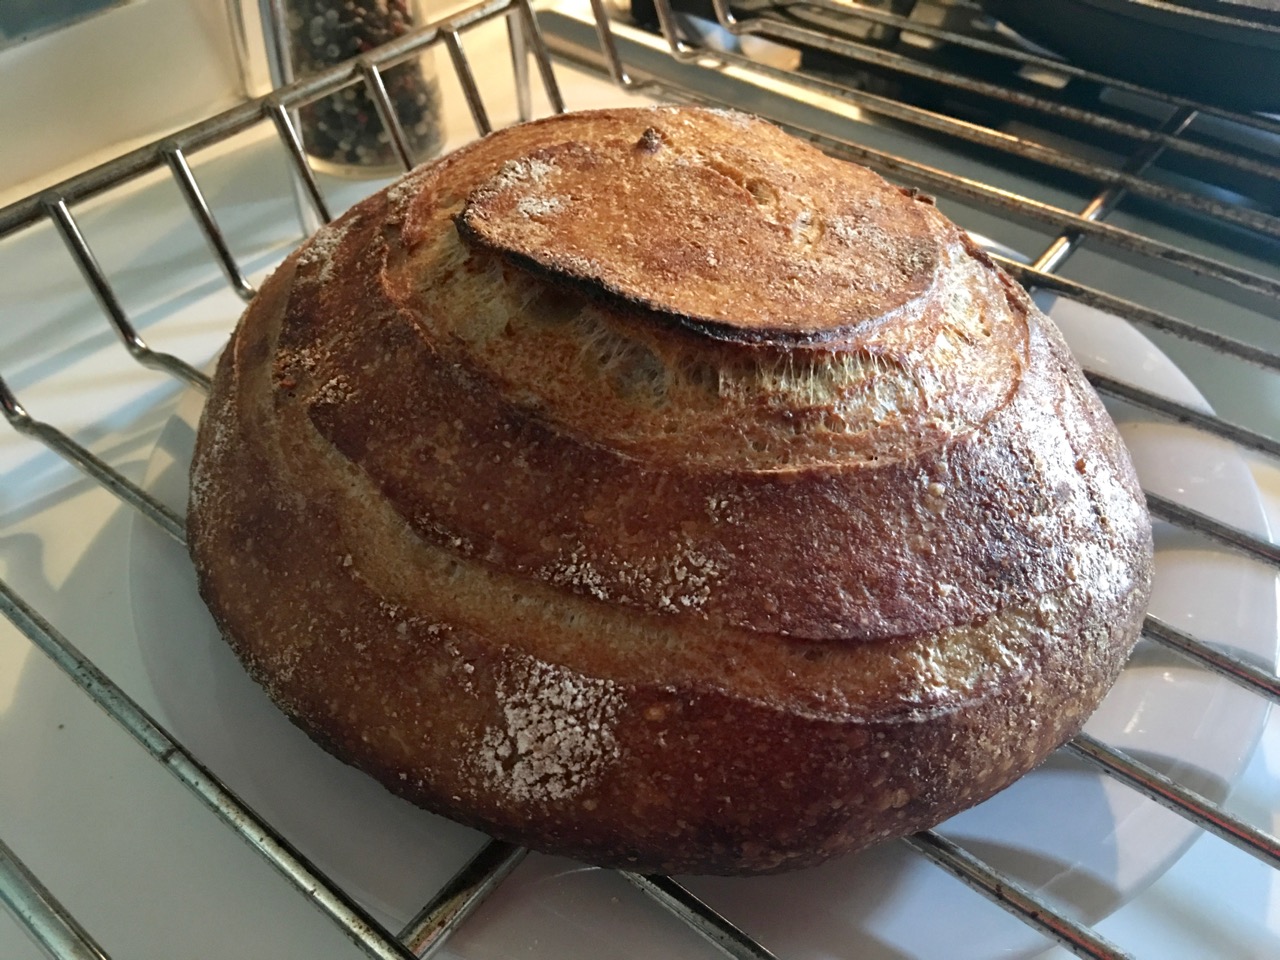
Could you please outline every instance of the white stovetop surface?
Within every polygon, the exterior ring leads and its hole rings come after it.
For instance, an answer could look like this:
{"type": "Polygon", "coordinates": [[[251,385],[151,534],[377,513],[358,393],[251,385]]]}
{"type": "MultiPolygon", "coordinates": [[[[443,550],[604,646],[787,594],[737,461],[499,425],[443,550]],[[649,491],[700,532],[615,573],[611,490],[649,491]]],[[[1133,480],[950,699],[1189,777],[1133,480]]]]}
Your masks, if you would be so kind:
{"type": "MultiPolygon", "coordinates": [[[[355,957],[360,952],[101,713],[6,621],[0,623],[0,834],[115,958],[355,957]]],[[[157,439],[179,402],[181,386],[134,364],[116,342],[56,238],[42,226],[0,244],[0,370],[32,414],[68,431],[137,482],[146,478],[157,439]]],[[[34,442],[0,428],[0,574],[147,709],[164,716],[138,642],[134,610],[151,585],[134,580],[135,519],[131,511],[34,442]]],[[[155,175],[114,200],[77,207],[85,232],[151,345],[202,365],[215,355],[242,308],[207,257],[171,183],[155,175]]],[[[549,858],[532,857],[453,944],[466,957],[692,957],[716,955],[622,881],[549,858]]],[[[1270,870],[1212,837],[1201,837],[1163,877],[1099,928],[1143,958],[1250,960],[1280,956],[1280,879],[1270,870]]],[[[197,173],[238,254],[258,280],[299,238],[287,206],[261,198],[286,196],[283,160],[266,129],[192,158],[197,173]]],[[[1280,724],[1273,715],[1227,806],[1274,832],[1280,823],[1280,724]]],[[[469,41],[498,125],[515,118],[499,35],[469,41]]],[[[603,81],[562,69],[570,109],[623,102],[628,97],[603,81]]],[[[0,910],[0,958],[15,960],[43,956],[8,915],[0,910]]],[[[462,839],[456,862],[423,864],[420,898],[425,901],[479,838],[462,839]]],[[[473,136],[459,93],[446,82],[447,118],[455,145],[473,136]]],[[[1275,470],[1259,469],[1272,524],[1280,519],[1275,470]]],[[[325,181],[339,208],[374,185],[325,181]]],[[[964,908],[989,914],[992,928],[1015,922],[973,895],[964,908]]],[[[946,924],[940,915],[919,917],[919,923],[946,924]]],[[[342,837],[343,823],[328,821],[327,827],[342,837]]]]}

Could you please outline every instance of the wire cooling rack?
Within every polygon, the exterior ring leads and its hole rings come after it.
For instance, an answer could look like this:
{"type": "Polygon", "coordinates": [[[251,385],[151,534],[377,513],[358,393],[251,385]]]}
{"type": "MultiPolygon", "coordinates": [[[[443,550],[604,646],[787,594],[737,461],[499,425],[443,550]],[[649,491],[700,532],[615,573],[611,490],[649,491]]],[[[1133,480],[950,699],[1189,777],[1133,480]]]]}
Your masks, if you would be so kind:
{"type": "MultiPolygon", "coordinates": [[[[227,289],[247,302],[264,259],[236,253],[238,234],[224,227],[196,173],[199,157],[233,149],[246,137],[274,139],[289,164],[303,228],[327,219],[353,195],[313,171],[294,121],[298,108],[361,83],[372,98],[397,157],[406,169],[416,161],[381,77],[398,64],[441,51],[477,135],[494,125],[485,89],[491,62],[475,67],[466,53],[471,32],[505,23],[504,66],[514,83],[515,117],[565,109],[559,76],[584,68],[603,72],[619,88],[657,98],[726,104],[759,112],[833,154],[867,164],[899,182],[938,194],[961,224],[983,234],[1000,265],[1028,287],[1123,319],[1144,330],[1189,372],[1219,371],[1202,382],[1218,412],[1134,386],[1108,369],[1088,369],[1093,384],[1108,400],[1236,445],[1266,483],[1280,454],[1280,341],[1271,325],[1280,311],[1280,121],[1223,110],[1083,71],[1015,40],[963,3],[763,4],[738,13],[719,0],[693,17],[655,0],[647,31],[612,21],[602,2],[560,4],[535,16],[526,0],[501,0],[469,6],[375,51],[279,89],[0,210],[0,259],[40,230],[56,238],[119,340],[135,362],[197,392],[207,389],[207,376],[180,351],[157,348],[126,304],[136,291],[109,267],[110,254],[91,243],[81,215],[160,176],[170,176],[227,289]],[[1132,297],[1127,282],[1134,271],[1157,279],[1132,297]]],[[[425,956],[444,949],[451,934],[514,873],[526,851],[490,840],[439,889],[424,891],[421,910],[397,930],[296,850],[272,823],[249,808],[207,768],[37,603],[9,584],[0,581],[0,608],[21,633],[182,785],[369,957],[425,956]]],[[[1062,751],[1275,869],[1280,866],[1280,843],[1270,831],[1149,758],[1136,757],[1083,733],[1062,751]]],[[[1106,958],[1132,956],[1062,904],[1038,893],[939,831],[902,842],[1076,956],[1106,958]]],[[[185,536],[182,516],[139,484],[137,463],[115,464],[92,414],[67,428],[26,411],[26,393],[0,379],[0,406],[22,442],[48,447],[177,542],[185,536]]],[[[0,820],[0,897],[43,950],[55,957],[108,957],[89,924],[21,855],[29,834],[22,823],[0,820]]],[[[1150,616],[1143,629],[1146,640],[1223,677],[1262,703],[1280,698],[1274,659],[1239,653],[1211,625],[1206,634],[1150,616]]],[[[765,945],[671,877],[619,874],[723,954],[739,957],[787,956],[786,943],[765,945]]],[[[1184,504],[1176,495],[1147,492],[1153,518],[1273,575],[1280,558],[1274,539],[1184,504]]],[[[173,405],[171,391],[145,400],[149,409],[173,405]]],[[[141,916],[147,911],[123,893],[119,909],[141,916]]],[[[10,254],[10,282],[26,261],[10,254]]],[[[93,596],[68,596],[59,603],[93,604],[93,596]]],[[[34,362],[16,380],[35,385],[34,362]]]]}

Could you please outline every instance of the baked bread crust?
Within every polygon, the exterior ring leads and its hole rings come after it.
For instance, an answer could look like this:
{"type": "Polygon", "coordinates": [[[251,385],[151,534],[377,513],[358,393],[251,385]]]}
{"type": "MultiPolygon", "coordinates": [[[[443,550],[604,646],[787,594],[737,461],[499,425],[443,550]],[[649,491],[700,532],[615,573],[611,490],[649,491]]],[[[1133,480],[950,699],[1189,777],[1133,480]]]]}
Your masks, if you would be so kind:
{"type": "Polygon", "coordinates": [[[321,230],[266,281],[220,360],[193,461],[189,538],[203,596],[234,650],[282,709],[324,747],[417,804],[534,848],[643,871],[753,873],[793,868],[932,825],[1004,788],[1077,731],[1112,684],[1137,637],[1150,588],[1151,534],[1143,498],[1120,438],[1056,331],[1022,292],[924,198],[826,156],[756,119],[719,111],[664,108],[566,115],[502,131],[417,171],[321,230]]]}

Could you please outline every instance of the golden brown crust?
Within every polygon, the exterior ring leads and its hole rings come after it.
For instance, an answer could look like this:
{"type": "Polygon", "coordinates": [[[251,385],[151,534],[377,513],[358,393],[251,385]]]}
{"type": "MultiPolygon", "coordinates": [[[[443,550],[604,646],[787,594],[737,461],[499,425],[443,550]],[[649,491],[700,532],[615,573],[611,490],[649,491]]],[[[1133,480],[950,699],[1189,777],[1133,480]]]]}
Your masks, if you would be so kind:
{"type": "Polygon", "coordinates": [[[320,743],[413,801],[524,844],[630,868],[733,873],[787,869],[934,823],[1007,785],[1077,729],[1113,681],[1135,639],[1150,584],[1150,530],[1132,468],[1112,426],[1050,323],[928,203],[810,150],[754,119],[709,111],[659,109],[570,115],[503,131],[417,172],[322,231],[264,284],[221,362],[198,439],[189,527],[202,592],[233,647],[281,706],[320,743]],[[694,249],[731,279],[732,295],[717,296],[713,272],[687,270],[694,249]],[[831,224],[856,220],[875,242],[851,247],[831,224]],[[822,293],[788,295],[799,272],[822,293]]]}
{"type": "Polygon", "coordinates": [[[939,267],[936,236],[918,205],[881,180],[762,127],[745,138],[708,136],[690,150],[688,140],[657,122],[638,136],[555,143],[508,163],[471,193],[456,221],[465,240],[508,254],[519,262],[623,298],[703,332],[728,339],[817,342],[839,339],[860,324],[910,307],[934,285],[939,267]]]}

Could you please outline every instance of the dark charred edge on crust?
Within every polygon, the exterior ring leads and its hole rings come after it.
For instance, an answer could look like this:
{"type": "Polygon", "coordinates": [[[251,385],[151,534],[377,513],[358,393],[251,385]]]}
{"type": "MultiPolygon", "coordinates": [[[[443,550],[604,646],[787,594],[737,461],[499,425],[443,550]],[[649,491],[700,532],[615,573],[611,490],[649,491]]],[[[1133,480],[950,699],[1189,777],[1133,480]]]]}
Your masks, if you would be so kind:
{"type": "Polygon", "coordinates": [[[1013,278],[993,260],[986,250],[976,243],[966,231],[960,229],[959,233],[965,251],[997,278],[1001,285],[1007,303],[1014,312],[1026,317],[1036,308],[1025,287],[1013,278]]]}
{"type": "Polygon", "coordinates": [[[930,194],[925,193],[918,188],[913,186],[897,186],[896,188],[903,196],[929,206],[936,206],[936,197],[930,194]]]}
{"type": "Polygon", "coordinates": [[[967,253],[989,270],[999,273],[1003,273],[987,252],[973,240],[966,230],[958,230],[961,241],[967,253]]]}
{"type": "Polygon", "coordinates": [[[610,284],[569,274],[545,265],[529,255],[518,253],[488,242],[466,221],[470,208],[469,203],[452,218],[460,238],[469,248],[491,254],[539,279],[585,297],[600,305],[613,308],[630,308],[665,322],[667,329],[734,345],[765,348],[824,347],[840,344],[862,328],[882,322],[888,314],[861,320],[854,324],[817,331],[790,331],[765,328],[747,329],[728,323],[721,323],[662,308],[651,300],[629,296],[610,284]]]}

